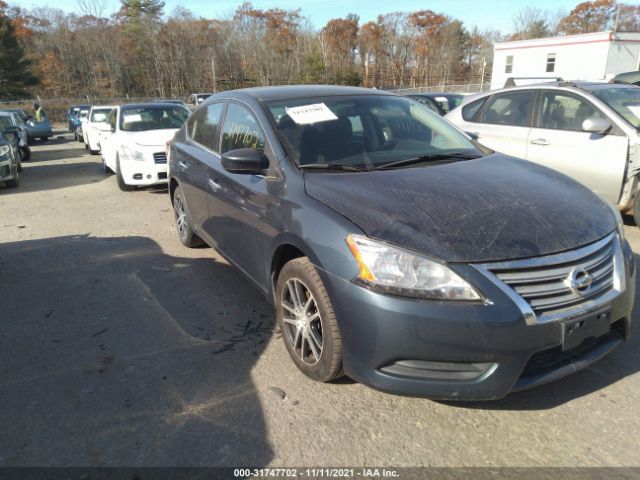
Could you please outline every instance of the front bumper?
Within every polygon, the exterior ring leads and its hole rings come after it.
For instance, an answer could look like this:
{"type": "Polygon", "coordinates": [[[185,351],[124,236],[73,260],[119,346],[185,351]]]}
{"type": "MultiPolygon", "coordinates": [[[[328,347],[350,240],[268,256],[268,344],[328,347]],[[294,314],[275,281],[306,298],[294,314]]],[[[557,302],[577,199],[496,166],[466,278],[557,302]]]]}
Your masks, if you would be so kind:
{"type": "Polygon", "coordinates": [[[0,182],[12,180],[17,177],[17,163],[12,162],[10,158],[6,158],[4,159],[0,159],[0,182]]]}
{"type": "Polygon", "coordinates": [[[162,150],[161,146],[154,149],[146,149],[142,151],[144,160],[133,160],[120,156],[120,166],[123,178],[126,184],[138,186],[147,186],[167,183],[168,167],[165,154],[162,150]]]}
{"type": "MultiPolygon", "coordinates": [[[[547,383],[585,367],[604,356],[629,337],[635,290],[635,268],[624,267],[625,289],[608,298],[606,304],[598,305],[594,312],[606,311],[610,325],[609,332],[600,337],[587,339],[575,349],[562,351],[562,321],[554,321],[532,324],[505,290],[491,281],[480,271],[469,267],[465,276],[492,301],[483,303],[442,302],[396,297],[377,293],[323,270],[319,271],[332,300],[342,337],[344,369],[349,376],[362,383],[378,389],[394,393],[438,399],[485,400],[502,398],[511,392],[547,383]]],[[[633,262],[633,255],[625,256],[625,262],[633,262]]]]}

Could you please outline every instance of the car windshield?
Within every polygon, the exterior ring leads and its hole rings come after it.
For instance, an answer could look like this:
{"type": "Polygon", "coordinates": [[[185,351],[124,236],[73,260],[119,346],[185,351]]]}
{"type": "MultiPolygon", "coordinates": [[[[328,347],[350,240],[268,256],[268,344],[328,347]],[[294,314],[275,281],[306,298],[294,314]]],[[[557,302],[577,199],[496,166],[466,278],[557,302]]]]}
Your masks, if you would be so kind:
{"type": "Polygon", "coordinates": [[[144,105],[146,106],[132,107],[123,109],[120,120],[120,129],[124,131],[140,131],[166,129],[176,129],[181,127],[189,116],[189,112],[186,108],[176,105],[144,105]]]}
{"type": "Polygon", "coordinates": [[[430,157],[439,158],[450,154],[453,161],[456,156],[461,160],[465,155],[475,157],[482,156],[481,152],[460,132],[423,105],[405,98],[388,95],[358,95],[354,96],[332,96],[270,101],[266,105],[293,161],[300,166],[310,165],[345,166],[368,170],[379,168],[392,163],[430,157]]]}
{"type": "Polygon", "coordinates": [[[626,87],[599,88],[592,90],[592,94],[601,100],[614,110],[636,129],[640,129],[640,88],[630,86],[626,87]]]}
{"type": "Polygon", "coordinates": [[[112,109],[110,108],[104,108],[102,109],[93,109],[91,113],[90,121],[94,123],[107,123],[109,114],[112,109]]]}

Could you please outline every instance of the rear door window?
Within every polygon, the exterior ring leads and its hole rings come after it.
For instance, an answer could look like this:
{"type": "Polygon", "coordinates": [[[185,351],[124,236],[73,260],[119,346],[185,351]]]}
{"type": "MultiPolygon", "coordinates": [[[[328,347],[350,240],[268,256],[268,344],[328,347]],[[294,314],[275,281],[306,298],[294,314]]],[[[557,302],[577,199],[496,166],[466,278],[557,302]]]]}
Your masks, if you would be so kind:
{"type": "Polygon", "coordinates": [[[474,119],[482,107],[489,98],[490,97],[486,97],[481,99],[474,101],[466,105],[462,109],[462,118],[466,121],[474,121],[474,119]]]}
{"type": "Polygon", "coordinates": [[[189,130],[192,140],[215,152],[219,152],[220,123],[222,118],[222,114],[224,110],[224,102],[209,104],[206,108],[201,108],[191,118],[189,124],[189,130]]]}
{"type": "Polygon", "coordinates": [[[505,93],[494,95],[487,106],[484,110],[481,117],[481,123],[515,126],[530,126],[530,119],[534,104],[535,92],[531,90],[521,91],[505,93]]]}

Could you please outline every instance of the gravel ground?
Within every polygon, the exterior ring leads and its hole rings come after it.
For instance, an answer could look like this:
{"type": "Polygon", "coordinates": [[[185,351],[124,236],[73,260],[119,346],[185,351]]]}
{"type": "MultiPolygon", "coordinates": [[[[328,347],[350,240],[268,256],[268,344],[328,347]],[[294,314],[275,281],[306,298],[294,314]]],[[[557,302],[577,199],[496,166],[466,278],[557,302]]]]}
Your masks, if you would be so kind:
{"type": "MultiPolygon", "coordinates": [[[[0,466],[27,465],[225,466],[310,465],[335,466],[640,466],[640,374],[639,335],[591,368],[555,383],[490,403],[447,403],[388,395],[348,380],[329,385],[313,383],[297,372],[274,328],[274,311],[252,286],[211,249],[184,249],[175,235],[171,206],[165,189],[148,189],[127,193],[119,191],[114,177],[101,172],[99,156],[91,156],[67,134],[33,147],[33,159],[25,165],[19,190],[0,189],[0,296],[3,300],[0,330],[0,466]]],[[[636,252],[640,251],[640,232],[628,218],[627,234],[636,252]]]]}

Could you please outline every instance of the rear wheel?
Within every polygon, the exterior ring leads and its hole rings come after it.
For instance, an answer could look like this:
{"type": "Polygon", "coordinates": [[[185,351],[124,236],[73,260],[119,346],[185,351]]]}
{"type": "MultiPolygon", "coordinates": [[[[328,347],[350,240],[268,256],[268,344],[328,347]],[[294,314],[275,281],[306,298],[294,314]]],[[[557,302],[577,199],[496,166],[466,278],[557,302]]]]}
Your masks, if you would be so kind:
{"type": "Polygon", "coordinates": [[[173,200],[175,220],[180,240],[182,244],[190,248],[196,248],[204,245],[204,243],[200,237],[194,232],[185,201],[183,192],[180,185],[175,189],[173,200]]]}
{"type": "Polygon", "coordinates": [[[116,174],[118,186],[122,191],[131,191],[136,187],[131,185],[126,184],[122,175],[119,159],[118,157],[116,160],[116,174]]]}
{"type": "Polygon", "coordinates": [[[327,382],[343,376],[342,365],[342,342],[332,304],[321,279],[312,263],[305,257],[292,260],[284,266],[278,278],[276,291],[277,307],[277,318],[285,345],[296,366],[307,376],[317,381],[327,382]]]}

